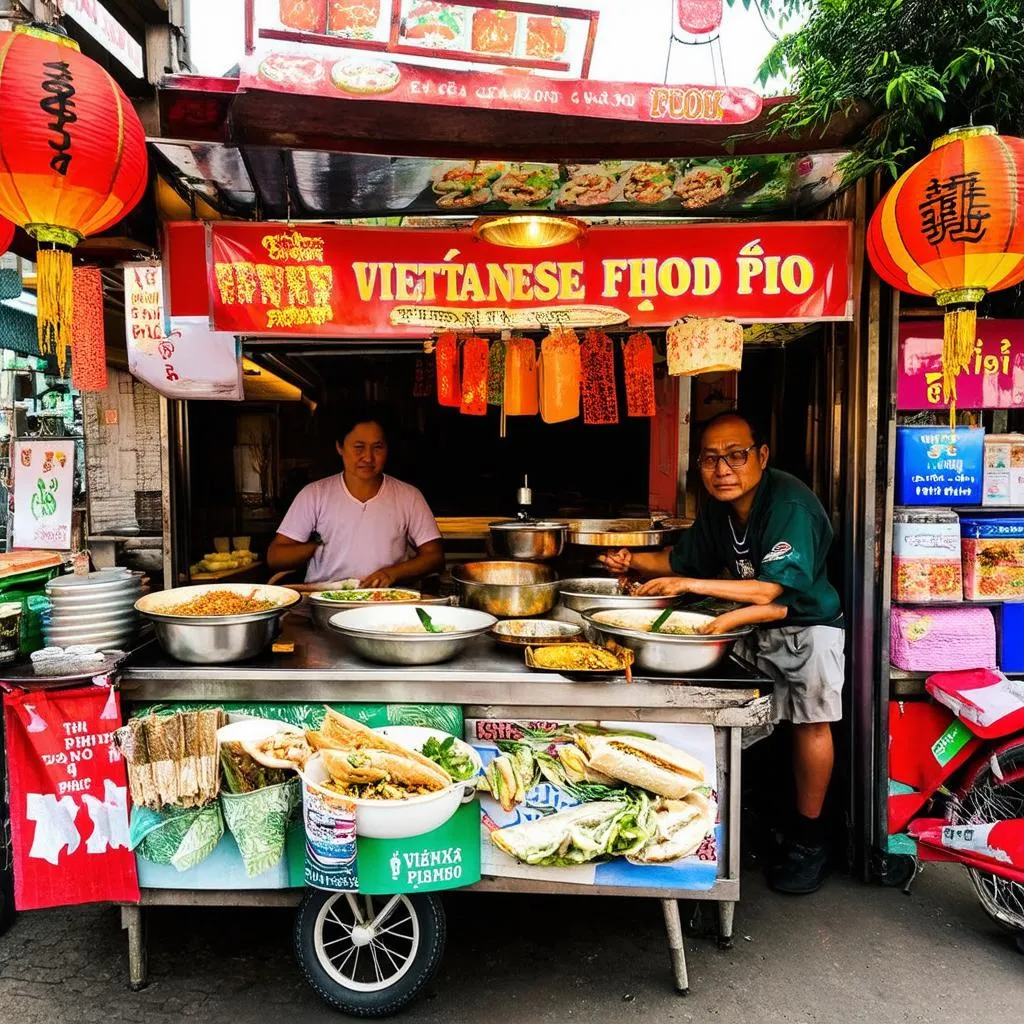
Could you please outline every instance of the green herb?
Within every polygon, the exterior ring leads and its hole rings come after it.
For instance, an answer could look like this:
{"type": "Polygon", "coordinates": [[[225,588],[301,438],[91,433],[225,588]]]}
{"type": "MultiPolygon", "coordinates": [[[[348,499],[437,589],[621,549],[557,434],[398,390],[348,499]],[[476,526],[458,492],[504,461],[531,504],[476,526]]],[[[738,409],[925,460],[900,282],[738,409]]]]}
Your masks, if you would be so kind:
{"type": "Polygon", "coordinates": [[[422,755],[439,765],[456,781],[464,781],[470,779],[476,772],[476,766],[472,758],[456,746],[456,737],[449,736],[441,742],[435,737],[428,738],[421,751],[422,755]]]}

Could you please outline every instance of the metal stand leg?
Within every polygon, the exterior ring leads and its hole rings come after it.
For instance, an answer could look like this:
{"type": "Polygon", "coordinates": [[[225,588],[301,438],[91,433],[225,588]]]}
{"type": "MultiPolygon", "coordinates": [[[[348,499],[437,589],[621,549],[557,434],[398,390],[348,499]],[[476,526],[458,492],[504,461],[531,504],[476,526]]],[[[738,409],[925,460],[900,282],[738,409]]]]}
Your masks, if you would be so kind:
{"type": "Polygon", "coordinates": [[[689,987],[684,945],[684,939],[678,903],[673,899],[666,899],[661,901],[665,922],[676,988],[679,994],[684,996],[689,993],[689,987]]]}
{"type": "Polygon", "coordinates": [[[727,950],[733,948],[733,937],[735,902],[729,901],[719,901],[718,906],[719,927],[718,938],[718,947],[722,950],[727,950]]]}
{"type": "Polygon", "coordinates": [[[147,986],[148,980],[146,939],[142,906],[122,906],[121,913],[122,929],[128,932],[129,986],[132,991],[139,991],[147,986]]]}

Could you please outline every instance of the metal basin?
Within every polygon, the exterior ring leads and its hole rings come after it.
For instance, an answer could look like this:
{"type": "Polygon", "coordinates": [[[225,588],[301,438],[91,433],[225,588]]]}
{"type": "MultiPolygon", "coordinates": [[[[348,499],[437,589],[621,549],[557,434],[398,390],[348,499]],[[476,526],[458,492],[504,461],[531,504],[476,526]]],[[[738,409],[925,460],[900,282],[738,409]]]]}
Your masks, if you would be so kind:
{"type": "Polygon", "coordinates": [[[540,562],[553,560],[561,555],[565,545],[568,531],[568,524],[548,521],[526,522],[491,522],[489,530],[488,554],[497,559],[540,562]]]}
{"type": "Polygon", "coordinates": [[[435,605],[429,608],[429,616],[438,625],[452,627],[452,631],[438,634],[423,632],[395,632],[397,628],[421,625],[414,605],[397,605],[356,608],[336,613],[329,620],[330,628],[342,636],[353,651],[365,659],[383,664],[411,666],[438,664],[455,657],[478,636],[490,629],[496,621],[493,616],[476,610],[435,605]]]}
{"type": "Polygon", "coordinates": [[[491,637],[500,644],[520,648],[573,642],[579,639],[582,631],[580,627],[569,623],[548,619],[536,619],[516,620],[512,619],[497,622],[490,632],[491,637]]]}
{"type": "Polygon", "coordinates": [[[455,567],[451,574],[457,588],[459,604],[464,607],[479,610],[500,618],[528,618],[543,615],[551,611],[557,598],[559,584],[554,569],[543,564],[513,561],[488,561],[463,564],[455,567]]]}
{"type": "Polygon", "coordinates": [[[147,595],[136,603],[137,610],[152,622],[159,645],[171,657],[184,662],[198,664],[218,664],[244,660],[256,656],[272,643],[278,632],[280,619],[301,597],[293,591],[283,587],[234,584],[213,584],[178,588],[147,595]],[[165,611],[210,591],[226,590],[243,595],[277,602],[276,607],[263,611],[231,616],[185,616],[170,614],[165,611]]]}
{"type": "Polygon", "coordinates": [[[658,596],[632,597],[621,594],[617,580],[606,577],[595,577],[564,580],[560,582],[558,603],[554,611],[555,617],[561,621],[581,626],[588,641],[597,642],[599,637],[582,616],[583,611],[595,611],[612,608],[651,609],[663,609],[672,605],[677,598],[669,596],[658,596]]]}
{"type": "MultiPolygon", "coordinates": [[[[659,612],[621,607],[616,609],[583,612],[583,617],[589,626],[603,637],[612,639],[634,652],[636,671],[684,677],[709,670],[725,658],[737,640],[753,631],[751,626],[725,634],[712,636],[651,633],[647,631],[659,612]]],[[[672,613],[665,625],[686,625],[699,628],[712,621],[714,617],[697,613],[680,611],[672,613]]]]}

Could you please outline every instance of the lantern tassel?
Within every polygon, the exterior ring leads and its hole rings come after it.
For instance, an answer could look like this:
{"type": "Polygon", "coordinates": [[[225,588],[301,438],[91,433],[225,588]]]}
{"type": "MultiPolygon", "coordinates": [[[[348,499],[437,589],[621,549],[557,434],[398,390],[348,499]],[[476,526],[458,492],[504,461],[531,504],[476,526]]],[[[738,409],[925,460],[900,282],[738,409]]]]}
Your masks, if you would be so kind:
{"type": "Polygon", "coordinates": [[[71,331],[73,311],[73,265],[71,248],[57,243],[40,243],[38,251],[37,330],[39,348],[42,356],[55,355],[61,376],[66,376],[67,359],[71,344],[71,331]]]}

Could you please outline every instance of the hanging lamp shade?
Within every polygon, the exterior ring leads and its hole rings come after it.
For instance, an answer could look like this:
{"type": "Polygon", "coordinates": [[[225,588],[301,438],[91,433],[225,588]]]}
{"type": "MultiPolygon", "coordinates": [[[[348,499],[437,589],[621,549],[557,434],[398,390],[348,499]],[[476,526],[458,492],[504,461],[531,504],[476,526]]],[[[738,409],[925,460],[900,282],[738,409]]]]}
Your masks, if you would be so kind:
{"type": "Polygon", "coordinates": [[[991,126],[954,129],[934,142],[930,153],[901,176],[880,202],[869,224],[866,243],[869,259],[880,277],[898,290],[933,297],[945,311],[943,351],[943,390],[954,420],[957,377],[973,358],[976,341],[976,306],[986,294],[1024,281],[1024,145],[1023,139],[997,135],[991,126]]]}
{"type": "Polygon", "coordinates": [[[13,241],[15,230],[15,225],[4,218],[0,217],[0,255],[6,253],[13,241]]]}
{"type": "Polygon", "coordinates": [[[40,352],[55,354],[63,373],[69,347],[73,299],[71,250],[83,238],[111,227],[136,205],[146,190],[148,167],[144,129],[125,93],[100,66],[80,52],[78,45],[55,28],[33,25],[20,25],[11,33],[0,33],[0,208],[0,214],[21,227],[38,242],[38,325],[40,352]]]}
{"type": "Polygon", "coordinates": [[[717,318],[687,318],[667,329],[666,340],[668,371],[671,376],[693,376],[701,373],[735,371],[740,370],[742,361],[743,337],[743,327],[735,321],[717,318]]]}

